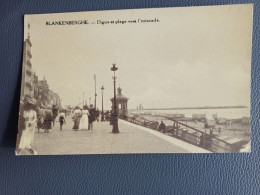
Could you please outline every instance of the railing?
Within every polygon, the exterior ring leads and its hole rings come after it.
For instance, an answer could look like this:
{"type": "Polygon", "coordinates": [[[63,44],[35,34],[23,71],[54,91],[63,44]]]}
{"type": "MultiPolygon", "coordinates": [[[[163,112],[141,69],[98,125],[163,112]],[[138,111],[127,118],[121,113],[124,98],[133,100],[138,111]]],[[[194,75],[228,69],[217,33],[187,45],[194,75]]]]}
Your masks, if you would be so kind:
{"type": "Polygon", "coordinates": [[[27,59],[27,63],[31,68],[32,66],[32,65],[30,61],[28,60],[27,59]]]}
{"type": "Polygon", "coordinates": [[[120,119],[122,119],[138,125],[152,129],[184,141],[207,150],[218,153],[223,153],[238,152],[241,146],[239,146],[233,145],[227,142],[216,137],[212,134],[208,134],[203,131],[200,130],[183,123],[176,120],[176,119],[165,116],[159,115],[154,115],[154,117],[158,117],[163,118],[166,120],[173,122],[173,125],[167,125],[165,129],[159,130],[159,122],[155,120],[149,120],[139,115],[135,116],[128,116],[120,119]]]}

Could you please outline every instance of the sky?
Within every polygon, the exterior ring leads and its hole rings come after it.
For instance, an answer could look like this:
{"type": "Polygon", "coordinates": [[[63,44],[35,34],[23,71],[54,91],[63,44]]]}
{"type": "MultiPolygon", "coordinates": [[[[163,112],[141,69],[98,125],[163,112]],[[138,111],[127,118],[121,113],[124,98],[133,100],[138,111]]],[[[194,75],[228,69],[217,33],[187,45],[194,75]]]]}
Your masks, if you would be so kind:
{"type": "Polygon", "coordinates": [[[25,15],[25,39],[29,32],[32,45],[32,67],[41,80],[45,76],[50,88],[59,94],[62,100],[62,105],[75,105],[83,101],[83,94],[88,103],[90,97],[93,104],[94,94],[94,74],[96,75],[97,85],[97,107],[101,108],[101,86],[104,85],[104,109],[111,109],[110,99],[113,95],[113,84],[111,68],[114,62],[118,68],[116,85],[122,87],[122,94],[129,98],[128,108],[136,108],[140,103],[145,108],[158,108],[204,106],[232,106],[241,105],[250,106],[251,55],[252,39],[252,17],[253,7],[250,3],[246,5],[234,5],[199,7],[171,8],[144,9],[130,10],[104,11],[50,14],[25,15]],[[70,21],[72,20],[87,20],[96,24],[81,25],[58,25],[46,26],[46,21],[70,21]],[[113,24],[97,24],[98,20],[107,21],[149,19],[156,19],[160,22],[113,24]],[[31,29],[27,28],[29,22],[31,29]]]}

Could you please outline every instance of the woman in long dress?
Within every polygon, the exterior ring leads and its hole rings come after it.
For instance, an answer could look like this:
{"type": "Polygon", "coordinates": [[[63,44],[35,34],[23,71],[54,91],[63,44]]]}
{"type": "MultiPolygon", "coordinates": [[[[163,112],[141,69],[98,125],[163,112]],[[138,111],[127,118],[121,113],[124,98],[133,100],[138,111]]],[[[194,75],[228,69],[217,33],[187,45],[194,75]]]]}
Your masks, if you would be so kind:
{"type": "Polygon", "coordinates": [[[82,116],[80,122],[79,129],[82,130],[87,130],[88,128],[88,119],[89,113],[87,109],[87,106],[84,106],[82,113],[82,116]]]}
{"type": "Polygon", "coordinates": [[[73,130],[77,131],[79,128],[81,116],[81,111],[79,107],[77,105],[74,111],[73,117],[72,118],[74,122],[73,130]]]}
{"type": "Polygon", "coordinates": [[[35,150],[32,147],[32,146],[37,119],[35,103],[33,99],[29,97],[26,96],[24,105],[22,107],[21,112],[19,117],[18,144],[17,148],[18,150],[18,154],[37,154],[35,150]]]}
{"type": "Polygon", "coordinates": [[[36,106],[38,107],[36,107],[37,121],[37,125],[38,133],[39,133],[41,128],[45,128],[43,127],[45,116],[45,109],[44,111],[43,107],[36,106]]]}
{"type": "Polygon", "coordinates": [[[52,125],[53,115],[51,108],[51,106],[47,106],[47,110],[46,108],[45,113],[44,125],[45,133],[49,133],[49,130],[52,129],[52,125]]]}

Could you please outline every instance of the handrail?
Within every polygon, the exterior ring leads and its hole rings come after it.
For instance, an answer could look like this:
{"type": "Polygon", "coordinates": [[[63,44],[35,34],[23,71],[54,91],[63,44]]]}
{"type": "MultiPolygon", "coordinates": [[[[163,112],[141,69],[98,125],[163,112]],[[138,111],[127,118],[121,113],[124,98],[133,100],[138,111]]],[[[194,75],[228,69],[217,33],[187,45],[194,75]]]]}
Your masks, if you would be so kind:
{"type": "MultiPolygon", "coordinates": [[[[180,124],[184,126],[199,132],[204,134],[206,133],[193,127],[189,126],[174,119],[173,119],[163,116],[160,117],[164,117],[168,119],[169,120],[171,120],[180,124]]],[[[213,138],[219,141],[224,142],[226,144],[231,145],[231,144],[225,141],[215,137],[213,138]]],[[[156,114],[155,116],[157,116],[156,114]]],[[[160,116],[159,114],[158,116],[160,116]]]]}
{"type": "MultiPolygon", "coordinates": [[[[187,132],[187,130],[184,130],[178,127],[180,125],[193,130],[198,133],[202,133],[200,134],[205,135],[211,136],[206,133],[202,131],[190,126],[176,120],[172,118],[166,116],[158,115],[154,115],[152,116],[163,117],[168,120],[173,121],[176,123],[177,127],[177,129],[171,129],[176,131],[176,135],[175,136],[173,132],[172,136],[173,136],[184,141],[188,142],[192,144],[200,147],[205,148],[211,151],[216,152],[215,147],[218,148],[219,148],[228,152],[231,152],[231,150],[220,145],[212,141],[205,140],[205,139],[209,139],[204,137],[203,140],[203,146],[201,146],[201,136],[195,135],[192,133],[187,132]],[[180,136],[177,131],[180,131],[182,136],[185,132],[184,137],[180,136]],[[192,137],[194,138],[188,138],[187,140],[187,135],[192,137]],[[209,147],[205,147],[205,145],[207,145],[210,144],[209,147]]],[[[149,128],[149,125],[144,125],[145,121],[147,123],[160,123],[157,121],[152,121],[140,116],[134,117],[132,117],[128,116],[127,118],[123,118],[123,119],[136,124],[147,127],[149,128]],[[141,120],[140,119],[140,118],[144,120],[143,121],[141,120]]],[[[223,143],[228,147],[233,145],[225,141],[215,137],[209,137],[214,139],[223,143]]],[[[175,126],[171,126],[169,127],[173,127],[175,126]]],[[[150,127],[152,130],[153,128],[150,127]]]]}

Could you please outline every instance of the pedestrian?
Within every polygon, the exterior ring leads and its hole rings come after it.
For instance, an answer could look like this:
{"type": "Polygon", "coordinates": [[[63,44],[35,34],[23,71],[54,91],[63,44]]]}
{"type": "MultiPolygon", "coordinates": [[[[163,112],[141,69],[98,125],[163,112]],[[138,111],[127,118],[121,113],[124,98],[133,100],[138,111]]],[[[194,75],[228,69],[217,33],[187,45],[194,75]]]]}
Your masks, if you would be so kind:
{"type": "Polygon", "coordinates": [[[92,130],[93,128],[93,122],[95,121],[96,117],[96,112],[94,108],[93,109],[93,104],[90,104],[89,113],[89,115],[88,120],[89,118],[88,130],[92,130]]]}
{"type": "Polygon", "coordinates": [[[175,131],[175,130],[176,126],[175,128],[176,124],[174,120],[172,131],[172,135],[174,135],[175,131]]]}
{"type": "Polygon", "coordinates": [[[79,129],[82,130],[87,130],[88,128],[88,120],[89,112],[87,108],[89,107],[85,106],[83,107],[82,116],[80,122],[79,129]]]}
{"type": "Polygon", "coordinates": [[[96,111],[96,121],[99,122],[100,121],[99,117],[100,119],[99,114],[99,113],[100,112],[96,111]]]}
{"type": "Polygon", "coordinates": [[[166,130],[166,126],[164,122],[162,120],[159,126],[159,131],[162,131],[160,132],[165,133],[166,130]]]}
{"type": "Polygon", "coordinates": [[[186,136],[187,132],[188,134],[188,129],[184,130],[182,130],[182,139],[185,140],[186,136]]]}
{"type": "Polygon", "coordinates": [[[62,112],[60,115],[59,119],[60,127],[61,132],[62,130],[63,124],[66,123],[65,118],[65,113],[62,112]]]}
{"type": "Polygon", "coordinates": [[[99,113],[99,109],[97,107],[96,114],[96,121],[99,122],[100,121],[99,118],[100,114],[99,113]]]}
{"type": "Polygon", "coordinates": [[[49,133],[49,130],[52,129],[52,125],[53,115],[51,108],[51,107],[49,104],[45,110],[45,114],[44,125],[45,132],[44,130],[45,133],[49,133]]]}
{"type": "Polygon", "coordinates": [[[39,133],[41,128],[44,128],[43,125],[44,124],[45,112],[43,105],[37,105],[36,109],[37,117],[37,125],[38,133],[39,133]]]}
{"type": "Polygon", "coordinates": [[[35,150],[32,147],[32,146],[37,119],[36,108],[36,103],[34,99],[28,95],[26,95],[24,99],[24,105],[22,105],[22,106],[19,118],[18,138],[18,144],[17,148],[18,154],[37,154],[35,150]]]}
{"type": "Polygon", "coordinates": [[[110,111],[106,111],[105,115],[105,119],[106,121],[110,121],[111,115],[110,111]]]}
{"type": "Polygon", "coordinates": [[[210,136],[213,136],[213,128],[210,128],[210,136]]]}
{"type": "Polygon", "coordinates": [[[79,106],[76,106],[74,111],[72,119],[73,119],[74,123],[73,128],[75,131],[79,129],[80,122],[81,116],[81,111],[79,106]]]}
{"type": "Polygon", "coordinates": [[[55,122],[57,115],[58,117],[58,111],[59,113],[58,107],[55,105],[52,106],[53,120],[53,127],[55,126],[55,122]]]}
{"type": "Polygon", "coordinates": [[[204,143],[205,139],[205,135],[202,133],[200,137],[200,141],[199,145],[202,147],[204,147],[205,141],[204,143]]]}
{"type": "Polygon", "coordinates": [[[221,127],[219,127],[218,130],[218,134],[222,133],[221,132],[221,127]]]}

